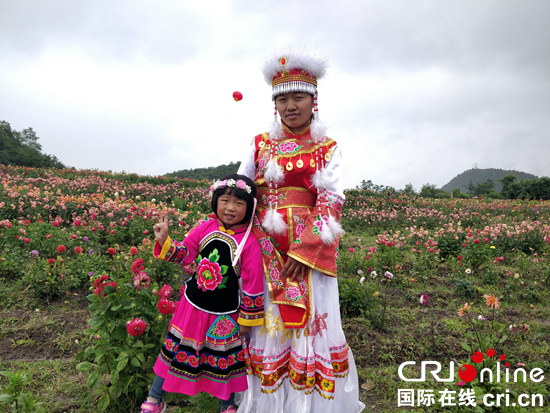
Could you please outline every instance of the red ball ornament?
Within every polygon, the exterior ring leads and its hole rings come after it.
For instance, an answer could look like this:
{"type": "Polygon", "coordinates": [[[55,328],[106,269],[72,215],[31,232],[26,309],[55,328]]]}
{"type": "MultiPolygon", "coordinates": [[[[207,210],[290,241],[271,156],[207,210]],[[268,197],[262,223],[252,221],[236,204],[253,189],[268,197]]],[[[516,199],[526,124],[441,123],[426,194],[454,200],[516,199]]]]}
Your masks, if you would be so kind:
{"type": "Polygon", "coordinates": [[[474,366],[473,366],[469,364],[465,364],[459,368],[459,373],[458,373],[461,380],[467,383],[472,381],[476,378],[477,374],[477,371],[474,366]]]}
{"type": "Polygon", "coordinates": [[[486,353],[489,357],[493,357],[495,354],[495,350],[491,348],[489,348],[486,353]]]}
{"type": "Polygon", "coordinates": [[[481,352],[477,351],[475,352],[474,352],[472,356],[472,360],[476,363],[479,363],[483,361],[483,354],[481,352]]]}
{"type": "Polygon", "coordinates": [[[233,96],[234,100],[238,102],[238,101],[242,100],[243,96],[241,92],[235,91],[232,96],[233,96]]]}

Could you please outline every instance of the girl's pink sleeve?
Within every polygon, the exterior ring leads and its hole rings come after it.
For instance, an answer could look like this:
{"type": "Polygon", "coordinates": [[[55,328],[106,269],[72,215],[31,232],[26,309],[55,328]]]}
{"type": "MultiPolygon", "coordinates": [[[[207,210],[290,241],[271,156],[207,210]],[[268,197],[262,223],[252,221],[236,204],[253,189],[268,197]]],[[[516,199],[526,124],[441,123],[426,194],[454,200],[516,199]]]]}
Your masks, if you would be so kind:
{"type": "Polygon", "coordinates": [[[203,228],[205,223],[202,223],[193,229],[185,239],[181,242],[172,240],[169,236],[162,247],[156,240],[153,252],[154,257],[165,261],[177,263],[185,266],[193,262],[198,254],[198,248],[202,233],[203,228]]]}
{"type": "Polygon", "coordinates": [[[238,322],[240,325],[251,326],[259,326],[263,325],[264,313],[264,285],[263,281],[264,277],[261,249],[256,237],[251,233],[242,252],[241,259],[241,270],[242,288],[238,322]]]}

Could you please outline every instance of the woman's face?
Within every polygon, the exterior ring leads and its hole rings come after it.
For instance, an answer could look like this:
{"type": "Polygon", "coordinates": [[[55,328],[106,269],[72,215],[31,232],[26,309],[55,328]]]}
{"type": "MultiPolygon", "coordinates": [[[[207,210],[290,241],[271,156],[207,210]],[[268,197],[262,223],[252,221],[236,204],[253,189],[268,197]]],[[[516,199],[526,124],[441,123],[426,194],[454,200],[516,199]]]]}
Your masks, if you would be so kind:
{"type": "Polygon", "coordinates": [[[303,92],[289,92],[277,96],[275,100],[277,110],[282,120],[292,132],[297,133],[299,132],[309,125],[314,105],[312,96],[310,94],[303,92]]]}

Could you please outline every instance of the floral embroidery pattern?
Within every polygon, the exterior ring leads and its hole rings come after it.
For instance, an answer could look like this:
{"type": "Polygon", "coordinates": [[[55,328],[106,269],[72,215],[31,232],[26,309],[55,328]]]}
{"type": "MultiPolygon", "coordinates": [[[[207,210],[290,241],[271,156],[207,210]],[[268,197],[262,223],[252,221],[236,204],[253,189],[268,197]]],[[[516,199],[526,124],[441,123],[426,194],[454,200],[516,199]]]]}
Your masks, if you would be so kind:
{"type": "Polygon", "coordinates": [[[317,309],[315,309],[316,313],[314,319],[311,323],[310,331],[309,334],[310,336],[314,336],[318,334],[322,337],[322,330],[327,330],[327,325],[325,320],[328,316],[328,313],[321,314],[317,313],[317,309]]]}
{"type": "Polygon", "coordinates": [[[215,339],[222,339],[230,337],[237,333],[237,326],[235,322],[231,318],[226,315],[221,315],[216,319],[214,323],[207,332],[207,336],[211,337],[215,339]]]}
{"type": "Polygon", "coordinates": [[[228,279],[224,279],[223,275],[227,272],[228,266],[224,265],[220,266],[217,262],[220,258],[217,248],[209,254],[208,258],[202,258],[199,254],[198,260],[200,260],[197,269],[197,282],[199,289],[205,292],[208,290],[212,291],[219,287],[221,289],[226,287],[225,283],[228,279]]]}
{"type": "Polygon", "coordinates": [[[260,244],[262,249],[262,253],[269,255],[272,253],[274,248],[272,243],[269,237],[265,237],[260,240],[260,244]]]}
{"type": "Polygon", "coordinates": [[[290,141],[291,142],[285,142],[278,145],[277,150],[278,154],[294,154],[298,152],[303,146],[298,145],[294,142],[290,141]]]}
{"type": "Polygon", "coordinates": [[[272,339],[275,338],[276,333],[279,331],[284,334],[285,328],[280,315],[273,316],[273,307],[271,306],[265,314],[265,322],[259,332],[258,337],[265,333],[272,339]]]}
{"type": "Polygon", "coordinates": [[[286,291],[285,298],[293,301],[297,301],[303,297],[301,293],[299,288],[295,287],[288,287],[286,291]]]}
{"type": "Polygon", "coordinates": [[[317,219],[314,223],[312,232],[316,235],[320,236],[323,229],[323,226],[328,226],[328,217],[326,216],[321,216],[319,215],[315,218],[317,219]]]}

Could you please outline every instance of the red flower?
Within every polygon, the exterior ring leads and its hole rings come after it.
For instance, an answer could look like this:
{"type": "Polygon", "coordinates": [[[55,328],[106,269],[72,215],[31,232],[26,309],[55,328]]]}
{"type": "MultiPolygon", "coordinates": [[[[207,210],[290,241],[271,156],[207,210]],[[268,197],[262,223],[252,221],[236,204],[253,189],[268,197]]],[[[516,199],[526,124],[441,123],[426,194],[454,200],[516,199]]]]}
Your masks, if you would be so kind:
{"type": "Polygon", "coordinates": [[[211,365],[209,366],[214,366],[216,365],[216,361],[214,357],[211,355],[209,356],[208,357],[208,363],[211,365]]]}
{"type": "Polygon", "coordinates": [[[133,245],[130,249],[130,254],[133,255],[137,255],[138,253],[138,249],[134,246],[133,245]]]}
{"type": "Polygon", "coordinates": [[[218,285],[222,283],[223,279],[220,266],[215,262],[210,262],[207,258],[203,258],[198,265],[197,270],[197,282],[199,289],[205,292],[208,290],[212,291],[216,289],[218,285]]]}
{"type": "Polygon", "coordinates": [[[350,247],[349,250],[350,253],[354,253],[355,251],[356,250],[352,247],[350,247]]]}
{"type": "Polygon", "coordinates": [[[198,363],[196,356],[192,355],[188,357],[189,364],[193,367],[197,367],[198,363]]]}
{"type": "Polygon", "coordinates": [[[158,301],[157,308],[161,314],[166,315],[173,314],[174,310],[175,310],[175,306],[173,302],[165,298],[164,298],[158,301]]]}
{"type": "Polygon", "coordinates": [[[83,252],[83,250],[80,246],[76,246],[78,247],[75,247],[74,251],[79,254],[83,252]]]}
{"type": "Polygon", "coordinates": [[[24,238],[24,242],[26,243],[30,243],[32,241],[28,238],[24,238]]]}
{"type": "Polygon", "coordinates": [[[462,247],[467,247],[467,244],[462,244],[462,247]]]}
{"type": "Polygon", "coordinates": [[[56,221],[52,222],[52,224],[54,227],[58,227],[59,225],[60,224],[56,221]]]}
{"type": "Polygon", "coordinates": [[[226,360],[224,358],[220,358],[218,361],[218,367],[221,369],[226,369],[228,364],[226,360]]]}
{"type": "Polygon", "coordinates": [[[253,303],[252,299],[250,297],[246,296],[245,296],[243,300],[243,302],[244,306],[248,308],[252,307],[253,303]]]}
{"type": "Polygon", "coordinates": [[[45,238],[48,239],[52,238],[51,237],[51,234],[46,234],[45,238]]]}
{"type": "Polygon", "coordinates": [[[131,266],[131,271],[135,274],[139,274],[137,273],[143,272],[144,268],[143,263],[144,263],[143,259],[139,258],[134,261],[131,266]]]}
{"type": "MultiPolygon", "coordinates": [[[[113,281],[112,281],[101,285],[94,290],[94,294],[101,296],[106,296],[103,293],[104,288],[109,285],[113,286],[115,289],[116,291],[117,287],[117,283],[113,281]]],[[[103,276],[102,277],[103,279],[103,276]]]]}
{"type": "Polygon", "coordinates": [[[474,242],[475,244],[479,244],[480,240],[479,242],[479,239],[475,239],[474,242]]]}
{"type": "Polygon", "coordinates": [[[206,363],[207,358],[208,357],[204,354],[203,353],[200,359],[200,363],[202,364],[206,363]]]}
{"type": "Polygon", "coordinates": [[[235,364],[235,359],[234,355],[229,355],[228,358],[228,365],[230,366],[234,364],[235,364]]]}
{"type": "Polygon", "coordinates": [[[237,357],[238,361],[244,361],[244,352],[242,350],[238,353],[237,357]]]}
{"type": "Polygon", "coordinates": [[[181,363],[185,363],[187,361],[188,357],[187,353],[183,351],[176,353],[176,360],[181,363]]]}
{"type": "Polygon", "coordinates": [[[159,290],[158,295],[160,299],[169,298],[172,293],[172,289],[170,285],[166,284],[159,290]]]}
{"type": "Polygon", "coordinates": [[[59,245],[57,248],[57,250],[59,253],[63,253],[66,249],[67,248],[63,245],[59,245]]]}
{"type": "Polygon", "coordinates": [[[76,226],[80,226],[81,222],[81,221],[77,219],[77,220],[74,221],[74,225],[76,226]]]}
{"type": "Polygon", "coordinates": [[[146,322],[139,318],[131,320],[127,324],[127,330],[128,334],[135,337],[139,336],[144,333],[147,327],[146,322]]]}
{"type": "Polygon", "coordinates": [[[389,247],[391,247],[395,244],[394,243],[390,241],[390,243],[389,241],[386,245],[389,247]]]}
{"type": "Polygon", "coordinates": [[[489,242],[489,238],[484,238],[484,242],[486,243],[489,242]]]}
{"type": "Polygon", "coordinates": [[[264,303],[263,300],[263,296],[258,296],[255,300],[254,302],[257,307],[262,307],[264,303]]]}
{"type": "Polygon", "coordinates": [[[115,255],[116,254],[116,250],[115,249],[111,247],[111,248],[108,249],[108,253],[111,255],[115,255]]]}
{"type": "Polygon", "coordinates": [[[48,258],[47,263],[51,265],[55,263],[55,259],[49,259],[48,258]]]}
{"type": "Polygon", "coordinates": [[[460,261],[464,258],[462,256],[458,256],[458,260],[460,261]]]}

